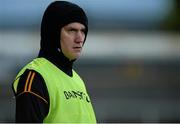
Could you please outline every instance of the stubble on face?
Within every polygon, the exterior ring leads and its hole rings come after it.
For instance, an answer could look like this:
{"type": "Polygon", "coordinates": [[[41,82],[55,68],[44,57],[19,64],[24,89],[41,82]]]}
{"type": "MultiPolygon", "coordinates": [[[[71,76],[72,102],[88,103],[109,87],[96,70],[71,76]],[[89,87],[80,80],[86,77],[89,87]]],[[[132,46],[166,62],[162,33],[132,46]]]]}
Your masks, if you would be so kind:
{"type": "Polygon", "coordinates": [[[74,22],[76,23],[71,23],[65,26],[61,29],[61,40],[60,42],[62,51],[65,56],[71,60],[79,58],[79,57],[81,54],[84,41],[85,37],[85,26],[79,23],[74,22]]]}

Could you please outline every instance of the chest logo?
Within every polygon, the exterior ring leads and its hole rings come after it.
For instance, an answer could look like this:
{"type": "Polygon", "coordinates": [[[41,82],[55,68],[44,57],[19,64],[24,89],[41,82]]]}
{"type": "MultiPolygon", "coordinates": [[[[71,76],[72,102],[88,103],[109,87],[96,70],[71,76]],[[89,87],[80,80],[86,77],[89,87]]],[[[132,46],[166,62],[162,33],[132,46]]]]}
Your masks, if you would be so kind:
{"type": "Polygon", "coordinates": [[[85,100],[86,102],[90,102],[90,100],[87,94],[83,92],[79,91],[64,91],[64,95],[67,100],[72,99],[74,99],[85,100]]]}

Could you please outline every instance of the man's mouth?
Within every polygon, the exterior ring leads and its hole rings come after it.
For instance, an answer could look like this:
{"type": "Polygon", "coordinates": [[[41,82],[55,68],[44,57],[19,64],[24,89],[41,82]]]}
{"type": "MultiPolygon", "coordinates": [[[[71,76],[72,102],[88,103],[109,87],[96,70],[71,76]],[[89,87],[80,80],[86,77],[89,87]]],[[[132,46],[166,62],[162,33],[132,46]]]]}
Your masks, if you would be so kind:
{"type": "Polygon", "coordinates": [[[82,47],[73,47],[73,49],[77,50],[81,50],[82,47]]]}
{"type": "Polygon", "coordinates": [[[75,47],[72,48],[76,49],[81,49],[83,47],[77,47],[79,46],[75,47]]]}

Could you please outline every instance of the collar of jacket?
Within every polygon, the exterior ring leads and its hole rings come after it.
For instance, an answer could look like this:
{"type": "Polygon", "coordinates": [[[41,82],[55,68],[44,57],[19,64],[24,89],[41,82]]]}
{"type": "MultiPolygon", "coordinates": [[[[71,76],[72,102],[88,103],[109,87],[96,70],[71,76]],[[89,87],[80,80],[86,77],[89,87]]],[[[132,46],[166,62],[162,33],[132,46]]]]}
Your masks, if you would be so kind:
{"type": "Polygon", "coordinates": [[[41,57],[45,58],[51,62],[57,67],[69,76],[72,77],[73,75],[72,71],[73,63],[75,60],[71,60],[71,61],[66,57],[65,57],[63,53],[58,51],[54,52],[56,51],[48,51],[48,52],[44,50],[41,49],[39,53],[38,57],[41,57]]]}

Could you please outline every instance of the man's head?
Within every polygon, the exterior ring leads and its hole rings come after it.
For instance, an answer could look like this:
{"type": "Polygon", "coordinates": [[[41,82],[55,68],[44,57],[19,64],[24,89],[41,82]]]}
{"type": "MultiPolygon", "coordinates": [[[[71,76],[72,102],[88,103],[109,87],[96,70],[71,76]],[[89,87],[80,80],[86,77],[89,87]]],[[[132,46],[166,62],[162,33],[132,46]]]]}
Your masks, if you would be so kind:
{"type": "MultiPolygon", "coordinates": [[[[80,55],[72,57],[72,55],[69,55],[69,49],[64,48],[65,44],[63,43],[68,42],[69,42],[66,36],[66,39],[62,34],[66,33],[62,31],[67,31],[65,30],[70,24],[70,27],[74,29],[80,31],[83,27],[84,36],[83,41],[80,41],[84,43],[88,30],[88,20],[85,13],[82,8],[81,8],[77,5],[69,2],[63,1],[55,1],[48,6],[44,13],[41,25],[41,51],[42,51],[49,54],[51,53],[53,57],[53,55],[54,53],[61,52],[69,59],[75,59],[80,55]],[[73,24],[77,24],[75,26],[75,28],[73,24]]],[[[74,42],[77,43],[77,38],[74,38],[74,42]]],[[[83,46],[78,46],[74,45],[74,47],[81,47],[83,46]]],[[[79,32],[78,35],[80,34],[79,32]]]]}
{"type": "Polygon", "coordinates": [[[61,34],[60,41],[61,50],[65,56],[71,60],[73,60],[79,57],[81,53],[82,48],[84,43],[85,37],[85,30],[86,30],[84,25],[80,23],[76,22],[72,22],[74,23],[69,23],[69,24],[64,26],[61,30],[61,34]]]}

